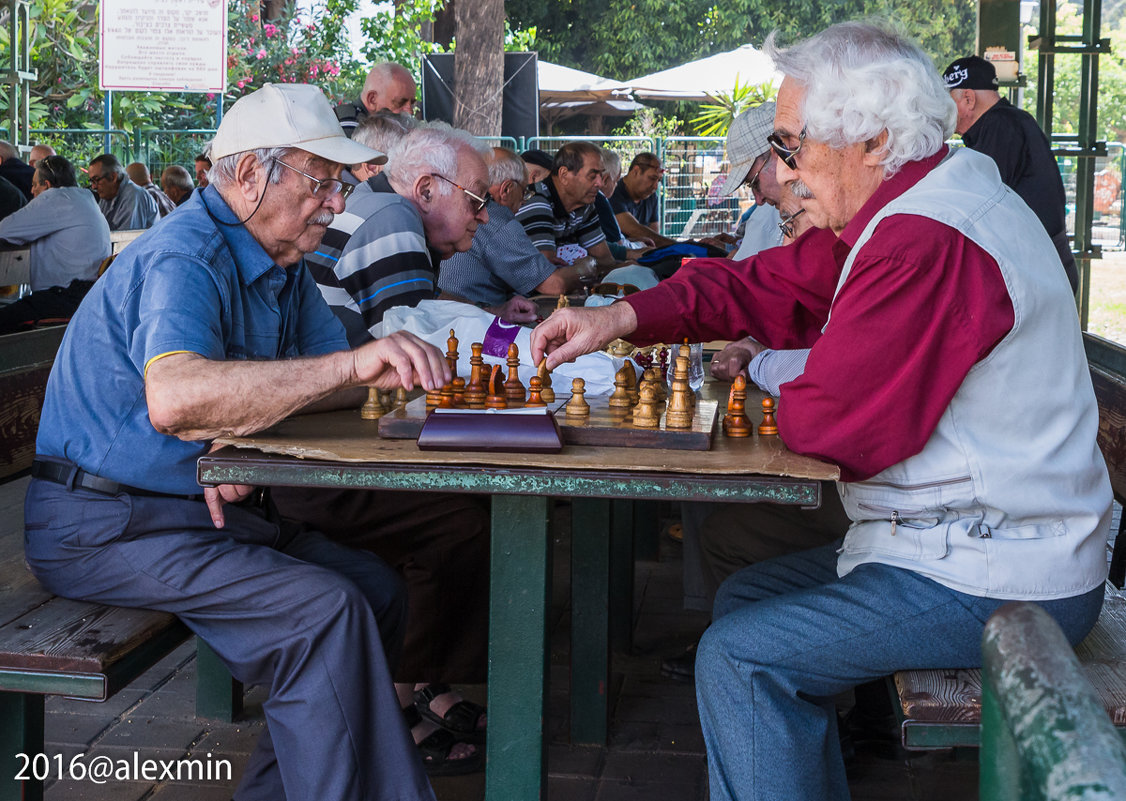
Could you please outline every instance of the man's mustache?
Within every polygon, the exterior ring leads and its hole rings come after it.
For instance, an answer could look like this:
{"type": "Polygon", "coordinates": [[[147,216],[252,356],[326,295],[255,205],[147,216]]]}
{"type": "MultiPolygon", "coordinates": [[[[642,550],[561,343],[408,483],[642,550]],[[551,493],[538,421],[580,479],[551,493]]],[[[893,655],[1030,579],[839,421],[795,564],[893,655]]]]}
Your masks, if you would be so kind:
{"type": "Polygon", "coordinates": [[[799,179],[795,179],[790,185],[791,192],[797,199],[812,199],[814,195],[807,185],[799,179]]]}
{"type": "Polygon", "coordinates": [[[334,214],[329,211],[324,211],[309,220],[308,225],[320,225],[327,226],[331,224],[334,218],[334,214]]]}

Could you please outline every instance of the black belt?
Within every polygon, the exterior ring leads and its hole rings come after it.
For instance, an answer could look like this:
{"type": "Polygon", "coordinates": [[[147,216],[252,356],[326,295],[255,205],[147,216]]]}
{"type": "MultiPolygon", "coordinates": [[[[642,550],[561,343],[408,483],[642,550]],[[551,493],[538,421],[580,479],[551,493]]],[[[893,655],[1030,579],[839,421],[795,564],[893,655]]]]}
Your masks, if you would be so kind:
{"type": "Polygon", "coordinates": [[[198,501],[203,499],[203,494],[187,495],[157,492],[135,487],[109,480],[87,472],[71,463],[39,460],[35,459],[32,464],[30,476],[70,487],[77,487],[107,495],[127,494],[138,496],[171,498],[198,501]]]}

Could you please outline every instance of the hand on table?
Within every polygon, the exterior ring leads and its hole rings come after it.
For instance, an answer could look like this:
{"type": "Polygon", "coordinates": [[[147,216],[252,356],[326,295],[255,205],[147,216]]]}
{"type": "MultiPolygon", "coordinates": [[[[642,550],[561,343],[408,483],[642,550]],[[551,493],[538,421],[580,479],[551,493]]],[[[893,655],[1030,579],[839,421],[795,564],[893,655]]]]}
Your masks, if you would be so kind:
{"type": "Polygon", "coordinates": [[[350,384],[367,386],[385,390],[403,387],[409,391],[417,385],[429,391],[443,387],[451,378],[450,369],[444,356],[438,349],[411,333],[399,331],[359,347],[352,351],[353,361],[353,375],[350,384]]]}
{"type": "Polygon", "coordinates": [[[747,377],[747,369],[751,360],[759,353],[767,348],[752,338],[748,337],[744,339],[730,343],[711,359],[711,373],[716,379],[729,381],[741,374],[747,377]]]}
{"type": "Polygon", "coordinates": [[[488,310],[504,321],[510,323],[526,323],[535,322],[539,316],[536,304],[530,300],[520,295],[515,295],[504,303],[498,306],[492,307],[488,310]]]}
{"type": "Polygon", "coordinates": [[[552,369],[565,362],[573,361],[579,356],[601,349],[615,339],[626,336],[636,328],[637,320],[632,307],[627,303],[618,302],[608,306],[588,308],[569,307],[555,310],[550,317],[533,330],[531,338],[531,356],[533,363],[538,365],[543,356],[547,354],[547,369],[552,369]]]}

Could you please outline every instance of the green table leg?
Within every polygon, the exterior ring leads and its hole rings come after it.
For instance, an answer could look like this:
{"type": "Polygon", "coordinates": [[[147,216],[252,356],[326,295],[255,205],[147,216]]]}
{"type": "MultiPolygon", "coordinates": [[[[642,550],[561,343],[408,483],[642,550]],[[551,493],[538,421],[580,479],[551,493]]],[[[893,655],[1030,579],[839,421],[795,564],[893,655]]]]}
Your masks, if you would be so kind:
{"type": "Polygon", "coordinates": [[[610,640],[612,650],[629,653],[632,647],[634,576],[634,534],[636,530],[636,506],[633,500],[613,500],[610,534],[610,640]]]}
{"type": "Polygon", "coordinates": [[[608,705],[610,594],[610,541],[611,501],[603,499],[575,499],[572,504],[571,615],[571,743],[603,745],[606,741],[608,726],[608,705]]]}
{"type": "Polygon", "coordinates": [[[489,721],[487,746],[486,801],[531,801],[546,798],[545,702],[548,660],[547,623],[550,604],[551,544],[548,528],[548,501],[545,497],[496,495],[492,500],[488,698],[489,721]]]}
{"type": "Polygon", "coordinates": [[[646,561],[657,561],[659,553],[660,525],[660,502],[655,499],[640,499],[633,502],[634,554],[636,559],[646,561]]]}
{"type": "Polygon", "coordinates": [[[0,801],[43,801],[43,782],[33,779],[36,755],[41,755],[38,760],[38,768],[41,772],[46,768],[53,770],[58,766],[53,762],[44,766],[44,696],[37,694],[28,694],[0,692],[0,754],[4,755],[0,762],[4,767],[0,780],[0,801]],[[29,777],[28,781],[15,781],[17,773],[29,777]],[[27,759],[17,758],[14,754],[25,754],[27,759]]]}
{"type": "Polygon", "coordinates": [[[232,677],[227,667],[213,650],[202,640],[197,638],[196,716],[203,718],[232,722],[241,716],[243,708],[243,684],[232,677]]]}

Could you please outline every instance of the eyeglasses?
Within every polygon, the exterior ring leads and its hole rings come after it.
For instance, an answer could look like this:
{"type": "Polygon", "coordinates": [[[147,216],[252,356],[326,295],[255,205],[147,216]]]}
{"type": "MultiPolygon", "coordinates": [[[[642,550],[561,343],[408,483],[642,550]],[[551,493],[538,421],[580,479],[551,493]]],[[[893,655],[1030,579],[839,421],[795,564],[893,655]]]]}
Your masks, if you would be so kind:
{"type": "Polygon", "coordinates": [[[95,185],[107,179],[111,176],[108,175],[89,175],[88,178],[90,185],[95,185]]]}
{"type": "Polygon", "coordinates": [[[471,201],[471,207],[475,215],[479,213],[484,209],[491,198],[488,192],[482,197],[440,174],[434,173],[430,175],[441,178],[463,192],[471,201]]]}
{"type": "Polygon", "coordinates": [[[803,127],[798,137],[798,143],[796,147],[792,148],[787,147],[777,133],[773,133],[767,137],[767,142],[783,162],[792,170],[798,169],[796,161],[796,157],[803,145],[806,135],[806,127],[803,127]]]}
{"type": "Polygon", "coordinates": [[[779,224],[779,228],[784,238],[793,239],[795,232],[795,225],[794,221],[807,211],[802,208],[790,215],[784,216],[782,220],[779,224]]]}
{"type": "Polygon", "coordinates": [[[525,186],[523,194],[523,198],[524,202],[531,200],[537,193],[534,184],[529,184],[525,186]]]}
{"type": "Polygon", "coordinates": [[[769,162],[769,158],[766,158],[756,172],[746,180],[745,183],[752,191],[758,191],[757,186],[761,173],[769,162]]]}
{"type": "Polygon", "coordinates": [[[326,200],[330,199],[339,194],[342,200],[346,200],[354,190],[354,185],[346,183],[338,179],[333,178],[319,179],[300,170],[279,159],[275,159],[275,162],[299,174],[313,182],[312,196],[326,200]],[[320,195],[323,189],[325,194],[320,195]]]}
{"type": "Polygon", "coordinates": [[[591,294],[608,296],[625,295],[629,295],[641,291],[637,286],[629,284],[605,283],[600,283],[590,289],[591,294]]]}

